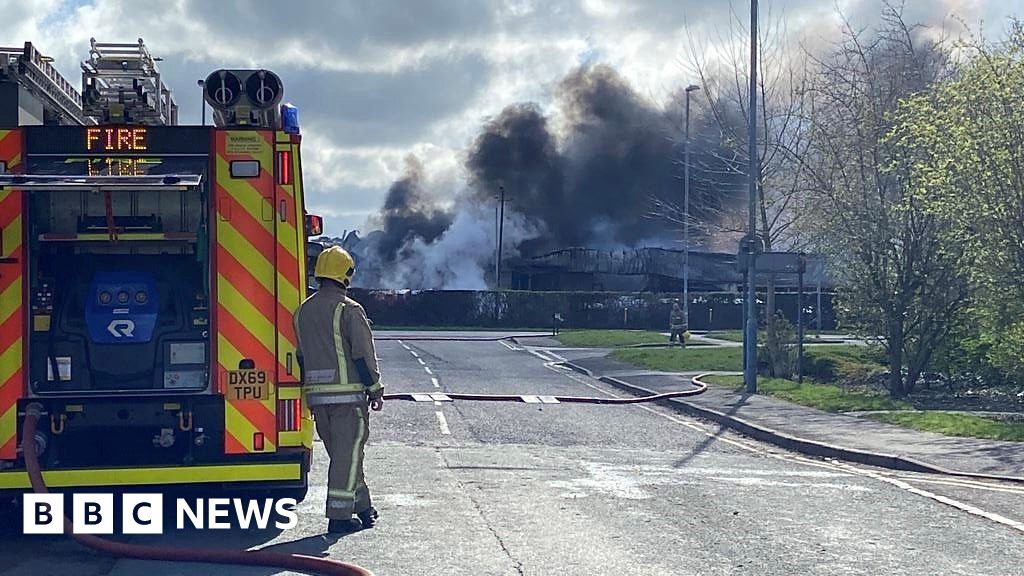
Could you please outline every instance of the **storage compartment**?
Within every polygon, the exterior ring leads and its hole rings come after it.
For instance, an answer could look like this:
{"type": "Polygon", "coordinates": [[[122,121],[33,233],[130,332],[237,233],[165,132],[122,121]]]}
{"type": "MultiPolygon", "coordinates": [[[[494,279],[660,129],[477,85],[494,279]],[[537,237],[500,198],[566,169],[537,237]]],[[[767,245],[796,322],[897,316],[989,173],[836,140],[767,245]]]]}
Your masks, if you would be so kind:
{"type": "Polygon", "coordinates": [[[82,393],[195,393],[209,390],[209,267],[205,218],[206,204],[201,190],[158,190],[99,192],[63,191],[37,191],[32,194],[29,235],[30,241],[31,336],[29,349],[30,381],[33,393],[40,395],[82,393]]]}

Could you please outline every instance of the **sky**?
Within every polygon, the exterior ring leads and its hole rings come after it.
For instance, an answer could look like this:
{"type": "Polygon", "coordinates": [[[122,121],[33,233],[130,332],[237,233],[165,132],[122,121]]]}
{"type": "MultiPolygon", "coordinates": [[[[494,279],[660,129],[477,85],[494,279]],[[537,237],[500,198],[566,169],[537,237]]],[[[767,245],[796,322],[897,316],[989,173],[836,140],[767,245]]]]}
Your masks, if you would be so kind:
{"type": "MultiPolygon", "coordinates": [[[[750,4],[725,0],[401,0],[294,0],[287,2],[228,0],[75,0],[0,0],[0,46],[18,46],[30,40],[75,84],[80,82],[79,62],[87,57],[90,36],[101,42],[133,42],[142,37],[153,54],[163,58],[160,68],[180,107],[180,124],[199,124],[201,93],[196,82],[217,68],[263,67],[277,72],[285,84],[285,99],[299,108],[303,134],[303,162],[308,211],[325,215],[327,234],[334,235],[357,228],[367,233],[390,185],[402,176],[407,157],[414,155],[423,166],[431,191],[453,197],[465,184],[465,156],[482,125],[511,103],[530,101],[543,108],[551,104],[558,82],[577,67],[600,63],[612,66],[642,95],[659,105],[670,102],[670,93],[693,82],[692,59],[716,53],[728,39],[730,21],[746,25],[750,4]]],[[[761,23],[771,23],[792,45],[825,46],[836,38],[841,24],[837,8],[858,28],[876,23],[882,0],[761,0],[761,23]]],[[[1024,17],[1024,3],[1001,0],[906,0],[905,13],[909,20],[923,22],[937,30],[962,29],[960,21],[995,38],[1006,29],[1008,16],[1024,17]]]]}

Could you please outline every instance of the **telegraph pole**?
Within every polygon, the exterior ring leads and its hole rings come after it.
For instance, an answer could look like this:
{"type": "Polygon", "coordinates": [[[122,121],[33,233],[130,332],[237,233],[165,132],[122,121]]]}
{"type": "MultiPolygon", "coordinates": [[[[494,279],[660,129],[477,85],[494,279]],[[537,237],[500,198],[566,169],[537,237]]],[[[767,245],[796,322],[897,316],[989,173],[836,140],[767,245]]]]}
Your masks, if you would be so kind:
{"type": "Polygon", "coordinates": [[[690,186],[690,94],[701,88],[695,85],[689,85],[685,91],[685,131],[684,170],[684,236],[683,240],[684,258],[683,278],[684,322],[688,328],[689,290],[689,233],[690,215],[689,208],[690,186]]]}
{"type": "Polygon", "coordinates": [[[500,193],[499,216],[498,221],[499,225],[498,238],[498,249],[496,263],[496,287],[500,288],[500,275],[502,254],[503,242],[503,225],[504,215],[505,191],[503,186],[499,186],[500,193]]]}
{"type": "Polygon", "coordinates": [[[748,237],[747,248],[750,252],[748,260],[746,308],[747,312],[746,322],[744,379],[746,391],[754,394],[757,389],[757,317],[756,294],[756,267],[755,263],[756,253],[756,208],[758,179],[760,170],[757,152],[757,80],[758,4],[757,0],[751,0],[750,33],[750,65],[748,146],[749,162],[748,237]]]}

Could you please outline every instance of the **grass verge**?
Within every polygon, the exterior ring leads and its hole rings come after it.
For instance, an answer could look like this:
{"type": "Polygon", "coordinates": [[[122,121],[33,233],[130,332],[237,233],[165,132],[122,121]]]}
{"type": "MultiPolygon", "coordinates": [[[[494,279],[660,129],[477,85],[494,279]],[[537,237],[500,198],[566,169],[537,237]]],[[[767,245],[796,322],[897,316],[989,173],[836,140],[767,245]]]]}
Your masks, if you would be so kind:
{"type": "MultiPolygon", "coordinates": [[[[705,370],[710,371],[738,371],[743,369],[742,347],[717,347],[705,346],[701,347],[689,346],[685,349],[672,348],[662,349],[639,349],[617,350],[611,355],[614,359],[630,363],[643,368],[668,372],[705,370]]],[[[864,352],[846,344],[816,346],[814,350],[815,358],[820,359],[844,359],[851,355],[855,358],[864,352]]]]}
{"type": "MultiPolygon", "coordinates": [[[[708,332],[706,336],[710,338],[736,342],[742,342],[744,338],[744,334],[742,330],[721,330],[708,332]]],[[[805,342],[813,342],[817,340],[816,333],[805,328],[805,342]]],[[[834,336],[843,335],[843,333],[832,331],[822,331],[821,336],[834,336]]],[[[763,343],[766,337],[764,330],[758,332],[758,342],[763,343]]]]}
{"type": "Polygon", "coordinates": [[[626,349],[613,351],[611,358],[628,363],[647,369],[671,372],[704,370],[719,371],[736,371],[742,369],[742,348],[724,347],[688,347],[684,349],[675,348],[655,349],[626,349]]]}
{"type": "Polygon", "coordinates": [[[573,347],[615,347],[642,344],[668,343],[668,338],[658,332],[650,331],[618,330],[573,330],[569,331],[561,331],[557,338],[563,345],[573,347]]]}
{"type": "Polygon", "coordinates": [[[1004,422],[976,415],[938,411],[907,411],[864,415],[878,421],[901,426],[921,431],[933,432],[951,436],[968,437],[1019,442],[1024,441],[1024,424],[1018,423],[1004,422]]]}
{"type": "MultiPolygon", "coordinates": [[[[758,377],[758,388],[761,393],[771,395],[792,402],[830,412],[870,411],[879,410],[909,410],[913,407],[907,402],[895,400],[885,395],[868,391],[848,390],[836,386],[805,381],[802,385],[790,380],[758,377]]],[[[708,383],[727,386],[738,391],[743,389],[743,378],[739,376],[712,376],[705,379],[708,383]]]]}
{"type": "MultiPolygon", "coordinates": [[[[707,337],[714,339],[736,342],[742,342],[744,339],[744,332],[741,330],[722,330],[718,331],[711,331],[704,335],[707,337]]],[[[758,342],[764,342],[765,333],[762,331],[758,331],[758,342]]]]}
{"type": "MultiPolygon", "coordinates": [[[[893,399],[881,393],[856,390],[847,390],[832,385],[808,382],[801,385],[789,380],[764,378],[758,378],[759,392],[799,404],[830,412],[891,411],[862,415],[867,418],[920,431],[931,432],[952,436],[1011,441],[1024,441],[1024,424],[1005,422],[976,415],[942,411],[915,411],[910,403],[893,399]]],[[[710,376],[705,379],[709,384],[727,386],[740,392],[743,388],[743,378],[738,376],[710,376]]]]}

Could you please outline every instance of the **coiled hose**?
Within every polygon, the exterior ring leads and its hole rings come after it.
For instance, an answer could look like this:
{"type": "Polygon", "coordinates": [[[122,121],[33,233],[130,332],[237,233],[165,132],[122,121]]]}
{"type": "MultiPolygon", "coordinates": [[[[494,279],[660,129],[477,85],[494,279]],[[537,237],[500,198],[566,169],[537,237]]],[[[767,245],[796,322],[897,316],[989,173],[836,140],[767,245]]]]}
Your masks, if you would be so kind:
{"type": "MultiPolygon", "coordinates": [[[[65,532],[80,544],[97,551],[120,557],[144,560],[245,565],[278,568],[328,576],[372,576],[372,572],[361,567],[339,561],[311,556],[261,551],[243,551],[208,549],[190,549],[160,546],[131,544],[112,541],[91,535],[73,533],[71,520],[65,516],[63,520],[65,532]]],[[[23,428],[23,444],[26,468],[33,490],[38,493],[48,493],[39,464],[37,449],[34,439],[38,421],[44,409],[37,402],[27,405],[23,428]]]]}

